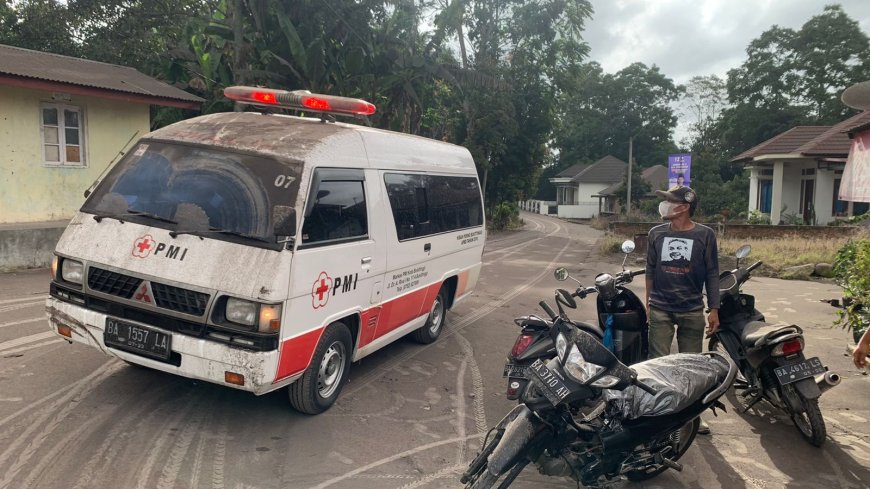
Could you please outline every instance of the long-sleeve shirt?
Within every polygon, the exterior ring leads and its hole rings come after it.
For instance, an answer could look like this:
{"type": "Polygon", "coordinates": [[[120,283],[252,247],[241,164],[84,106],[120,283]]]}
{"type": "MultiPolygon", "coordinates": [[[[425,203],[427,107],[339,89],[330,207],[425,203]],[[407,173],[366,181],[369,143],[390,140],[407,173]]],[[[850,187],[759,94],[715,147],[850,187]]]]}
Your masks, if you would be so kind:
{"type": "Polygon", "coordinates": [[[672,230],[669,222],[650,229],[648,236],[648,247],[646,273],[647,279],[652,279],[653,285],[649,295],[651,305],[662,310],[674,312],[694,311],[703,308],[703,290],[706,286],[708,308],[718,309],[720,304],[718,252],[715,232],[707,226],[696,224],[692,229],[685,231],[672,230]]]}

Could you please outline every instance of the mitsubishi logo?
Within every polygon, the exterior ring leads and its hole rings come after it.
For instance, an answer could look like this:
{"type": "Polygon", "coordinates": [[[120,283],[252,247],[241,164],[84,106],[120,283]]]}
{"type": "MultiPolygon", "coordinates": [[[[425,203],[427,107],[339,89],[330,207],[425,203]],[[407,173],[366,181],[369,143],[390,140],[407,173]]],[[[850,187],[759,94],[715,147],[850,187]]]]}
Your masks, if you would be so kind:
{"type": "Polygon", "coordinates": [[[312,287],[312,305],[315,310],[325,306],[329,299],[329,292],[333,282],[332,278],[325,272],[321,272],[312,287]]]}
{"type": "Polygon", "coordinates": [[[134,257],[141,258],[145,258],[150,255],[152,249],[154,248],[155,242],[151,235],[146,235],[141,237],[134,241],[134,244],[132,253],[134,257]]]}
{"type": "Polygon", "coordinates": [[[153,298],[153,293],[150,286],[150,282],[144,280],[141,285],[137,289],[133,296],[133,300],[134,300],[152,305],[156,304],[153,298]]]}

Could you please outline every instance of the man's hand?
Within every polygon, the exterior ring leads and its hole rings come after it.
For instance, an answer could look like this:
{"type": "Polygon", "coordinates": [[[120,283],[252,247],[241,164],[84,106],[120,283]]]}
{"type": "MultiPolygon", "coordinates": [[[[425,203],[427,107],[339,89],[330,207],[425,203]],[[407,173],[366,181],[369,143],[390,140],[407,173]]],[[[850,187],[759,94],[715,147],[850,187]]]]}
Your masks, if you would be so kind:
{"type": "Polygon", "coordinates": [[[720,322],[718,314],[718,309],[710,309],[707,319],[708,324],[705,332],[707,337],[711,336],[713,334],[718,330],[720,326],[720,322]]]}
{"type": "Polygon", "coordinates": [[[867,367],[867,361],[868,351],[870,351],[870,330],[868,330],[862,337],[853,353],[853,362],[859,369],[867,367]]]}

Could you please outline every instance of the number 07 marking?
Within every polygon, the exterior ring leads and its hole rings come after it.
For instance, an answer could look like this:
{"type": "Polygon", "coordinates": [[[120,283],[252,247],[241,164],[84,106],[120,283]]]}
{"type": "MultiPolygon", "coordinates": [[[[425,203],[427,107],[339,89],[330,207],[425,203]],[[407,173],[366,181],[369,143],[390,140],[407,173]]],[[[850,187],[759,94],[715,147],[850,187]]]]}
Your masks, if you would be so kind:
{"type": "Polygon", "coordinates": [[[295,180],[295,177],[290,175],[282,175],[277,176],[275,180],[274,185],[276,187],[288,189],[295,180]]]}

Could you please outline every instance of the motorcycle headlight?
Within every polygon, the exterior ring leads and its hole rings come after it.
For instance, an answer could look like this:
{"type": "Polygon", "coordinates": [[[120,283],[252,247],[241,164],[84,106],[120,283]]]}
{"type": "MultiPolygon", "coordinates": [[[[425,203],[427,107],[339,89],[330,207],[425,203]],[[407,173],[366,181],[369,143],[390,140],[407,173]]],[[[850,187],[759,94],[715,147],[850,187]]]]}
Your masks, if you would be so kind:
{"type": "Polygon", "coordinates": [[[556,350],[559,359],[563,358],[565,353],[567,349],[568,342],[564,335],[560,333],[557,337],[556,344],[556,350]]]}
{"type": "Polygon", "coordinates": [[[611,375],[604,375],[599,379],[591,383],[592,386],[603,388],[609,388],[614,386],[619,383],[620,379],[611,375]]]}
{"type": "Polygon", "coordinates": [[[228,321],[238,324],[248,326],[254,326],[257,316],[258,308],[256,303],[236,298],[229,298],[227,301],[225,314],[228,321]]]}
{"type": "Polygon", "coordinates": [[[74,284],[81,285],[83,278],[83,266],[82,262],[68,259],[63,259],[61,263],[61,278],[65,281],[74,284]]]}
{"type": "MultiPolygon", "coordinates": [[[[591,379],[595,377],[605,370],[605,368],[594,364],[588,363],[579,351],[576,345],[573,345],[570,351],[564,366],[565,372],[576,381],[585,384],[591,379]]],[[[607,377],[612,377],[610,376],[600,378],[596,383],[603,381],[607,377]]]]}

